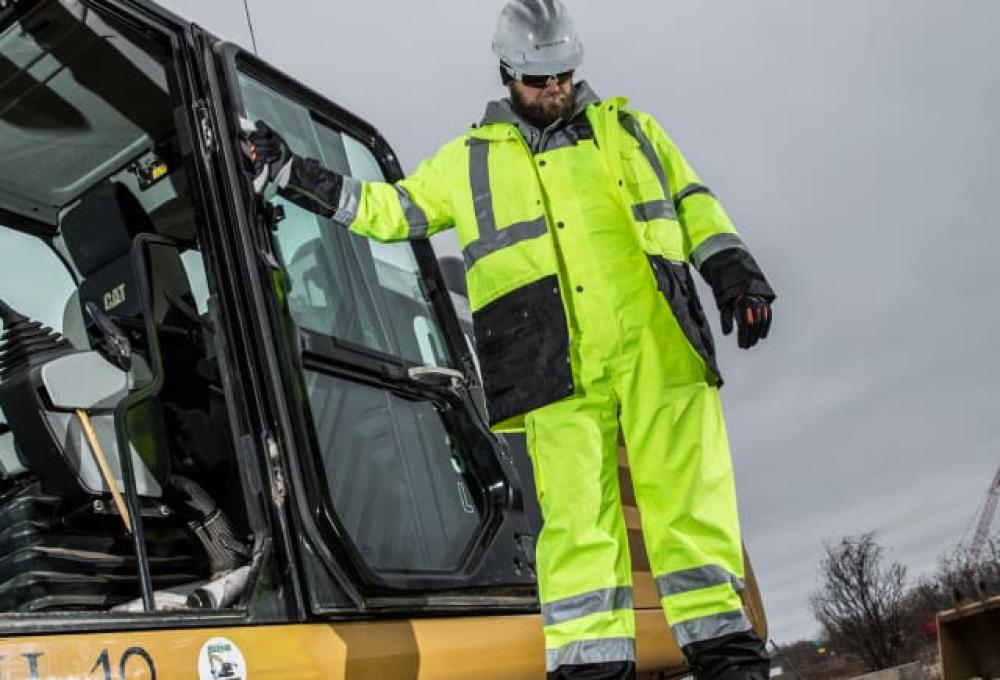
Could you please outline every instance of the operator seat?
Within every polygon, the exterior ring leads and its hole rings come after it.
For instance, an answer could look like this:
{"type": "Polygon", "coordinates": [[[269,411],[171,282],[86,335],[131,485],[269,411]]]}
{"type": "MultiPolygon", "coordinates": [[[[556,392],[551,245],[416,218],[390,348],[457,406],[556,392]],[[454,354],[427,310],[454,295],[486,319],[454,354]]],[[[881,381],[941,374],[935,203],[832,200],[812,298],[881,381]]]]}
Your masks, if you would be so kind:
{"type": "MultiPolygon", "coordinates": [[[[163,384],[158,394],[136,409],[130,422],[134,436],[139,428],[152,437],[132,437],[145,440],[143,458],[159,479],[165,480],[171,473],[172,461],[185,460],[217,451],[218,437],[209,419],[209,386],[198,368],[204,364],[204,325],[198,315],[190,284],[177,247],[151,245],[145,249],[148,266],[152,318],[156,326],[163,365],[163,384]]],[[[107,181],[87,193],[80,204],[65,216],[61,230],[67,248],[82,278],[79,287],[79,307],[87,321],[86,304],[92,302],[130,337],[134,354],[153,366],[141,300],[138,274],[133,266],[131,252],[134,239],[141,234],[155,233],[153,222],[137,199],[125,185],[107,181]]]]}

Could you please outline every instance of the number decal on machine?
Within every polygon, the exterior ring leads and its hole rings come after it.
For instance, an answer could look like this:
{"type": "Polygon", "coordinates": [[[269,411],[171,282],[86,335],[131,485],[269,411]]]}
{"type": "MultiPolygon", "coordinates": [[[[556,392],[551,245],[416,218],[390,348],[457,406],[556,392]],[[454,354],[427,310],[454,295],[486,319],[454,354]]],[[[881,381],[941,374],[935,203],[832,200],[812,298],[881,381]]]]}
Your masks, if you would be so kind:
{"type": "MultiPolygon", "coordinates": [[[[156,671],[154,661],[148,652],[141,647],[129,647],[121,656],[118,665],[118,677],[121,680],[126,680],[127,675],[126,667],[129,661],[133,656],[137,656],[145,661],[150,673],[150,680],[156,680],[156,671]]],[[[104,648],[93,666],[90,670],[90,674],[96,672],[100,666],[104,673],[103,680],[115,680],[112,671],[108,650],[104,648]]]]}
{"type": "MultiPolygon", "coordinates": [[[[88,680],[126,680],[130,677],[135,678],[135,670],[142,668],[143,663],[149,673],[140,677],[156,680],[157,676],[155,663],[148,651],[141,647],[134,646],[125,650],[118,659],[116,669],[107,649],[102,650],[87,674],[88,680]],[[134,674],[130,676],[128,670],[130,664],[134,674]],[[138,661],[134,661],[133,657],[138,657],[138,661]]],[[[40,680],[51,677],[63,677],[60,675],[52,675],[49,669],[45,668],[45,652],[24,652],[15,657],[0,654],[0,680],[40,680]],[[20,657],[20,664],[13,660],[20,657]],[[22,674],[26,671],[27,675],[22,674]]],[[[69,677],[79,677],[75,672],[69,677]]]]}

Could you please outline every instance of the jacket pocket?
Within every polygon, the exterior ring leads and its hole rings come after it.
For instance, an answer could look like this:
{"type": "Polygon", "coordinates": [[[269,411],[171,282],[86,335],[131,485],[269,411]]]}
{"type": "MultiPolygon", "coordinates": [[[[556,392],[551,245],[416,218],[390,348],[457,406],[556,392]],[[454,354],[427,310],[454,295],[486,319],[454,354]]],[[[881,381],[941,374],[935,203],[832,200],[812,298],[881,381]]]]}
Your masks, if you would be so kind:
{"type": "Polygon", "coordinates": [[[704,361],[710,373],[708,377],[711,384],[721,386],[723,382],[717,363],[711,330],[699,299],[689,267],[686,263],[672,261],[658,256],[649,256],[658,286],[691,346],[704,361]]]}
{"type": "Polygon", "coordinates": [[[474,331],[491,426],[571,395],[574,389],[569,353],[568,329],[557,277],[552,275],[517,289],[499,298],[473,314],[474,331]]]}

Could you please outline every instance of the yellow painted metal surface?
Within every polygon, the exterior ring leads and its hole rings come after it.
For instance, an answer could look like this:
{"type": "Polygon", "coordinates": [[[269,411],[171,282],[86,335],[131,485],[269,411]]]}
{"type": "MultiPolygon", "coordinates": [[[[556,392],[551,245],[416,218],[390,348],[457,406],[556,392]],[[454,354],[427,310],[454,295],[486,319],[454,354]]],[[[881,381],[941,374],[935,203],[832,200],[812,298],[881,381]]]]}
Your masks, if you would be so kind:
{"type": "MultiPolygon", "coordinates": [[[[467,680],[474,677],[486,680],[536,680],[544,677],[544,656],[540,617],[528,615],[323,624],[54,635],[34,637],[0,638],[0,679],[5,680],[51,679],[66,680],[148,680],[155,677],[161,680],[213,680],[211,663],[218,672],[226,662],[230,664],[228,680],[368,680],[467,680]]],[[[671,642],[661,611],[637,611],[637,637],[640,668],[646,670],[679,668],[682,655],[671,642]]]]}
{"type": "Polygon", "coordinates": [[[1000,678],[1000,595],[992,598],[947,611],[939,612],[937,618],[940,657],[942,668],[943,680],[965,680],[969,678],[1000,678]]]}

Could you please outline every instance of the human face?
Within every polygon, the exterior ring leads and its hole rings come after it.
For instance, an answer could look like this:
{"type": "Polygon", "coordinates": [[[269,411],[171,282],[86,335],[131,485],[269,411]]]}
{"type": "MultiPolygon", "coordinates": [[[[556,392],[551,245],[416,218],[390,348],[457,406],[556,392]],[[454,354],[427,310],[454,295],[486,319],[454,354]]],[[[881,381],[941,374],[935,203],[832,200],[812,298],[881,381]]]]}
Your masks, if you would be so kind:
{"type": "Polygon", "coordinates": [[[513,81],[510,85],[512,103],[515,111],[531,124],[540,129],[544,129],[559,119],[565,119],[570,116],[575,106],[575,93],[571,71],[568,77],[550,76],[543,87],[536,87],[517,80],[513,81]]]}

